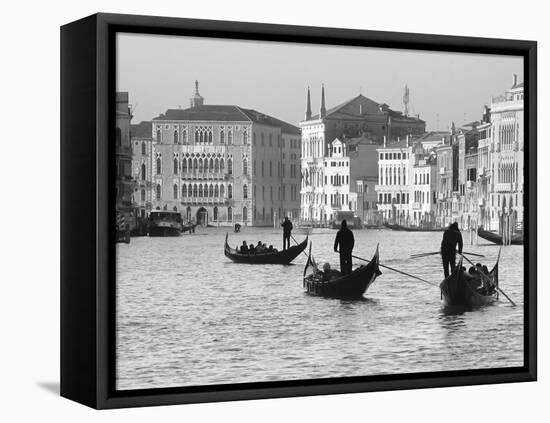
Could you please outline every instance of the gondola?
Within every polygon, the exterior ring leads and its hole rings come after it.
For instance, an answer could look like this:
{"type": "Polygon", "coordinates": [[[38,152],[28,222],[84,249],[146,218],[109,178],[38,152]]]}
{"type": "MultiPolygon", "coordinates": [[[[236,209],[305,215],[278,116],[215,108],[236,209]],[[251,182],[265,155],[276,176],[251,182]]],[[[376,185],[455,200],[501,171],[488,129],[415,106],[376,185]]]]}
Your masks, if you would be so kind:
{"type": "Polygon", "coordinates": [[[385,227],[395,231],[419,232],[440,232],[444,230],[444,228],[424,227],[417,227],[405,226],[397,224],[393,224],[385,223],[384,224],[385,227]]]}
{"type": "MultiPolygon", "coordinates": [[[[479,227],[477,232],[478,236],[484,239],[494,243],[498,245],[503,245],[503,237],[495,232],[485,230],[481,227],[479,227]]],[[[511,243],[513,245],[523,245],[523,234],[516,234],[512,236],[511,243]]]]}
{"type": "Polygon", "coordinates": [[[488,294],[478,291],[480,280],[469,277],[465,272],[461,270],[463,258],[461,257],[456,267],[455,271],[440,284],[441,294],[445,306],[475,307],[493,303],[494,301],[498,300],[498,292],[497,288],[499,283],[498,274],[498,267],[500,255],[500,250],[497,260],[493,268],[486,277],[493,287],[488,294]]]}
{"type": "Polygon", "coordinates": [[[226,234],[224,249],[224,255],[234,262],[238,263],[257,264],[280,264],[287,265],[291,263],[298,255],[304,251],[307,246],[308,239],[307,235],[304,241],[297,245],[291,247],[285,250],[274,252],[269,252],[254,254],[242,254],[228,245],[228,234],[226,234]]]}
{"type": "Polygon", "coordinates": [[[376,251],[371,261],[367,264],[356,269],[350,274],[341,276],[339,272],[333,271],[335,277],[327,281],[323,281],[323,273],[317,269],[314,260],[311,255],[311,247],[304,272],[303,285],[308,294],[329,298],[352,299],[360,299],[378,276],[382,274],[379,268],[379,250],[377,245],[376,251]],[[306,277],[307,269],[312,266],[313,272],[306,277]]]}

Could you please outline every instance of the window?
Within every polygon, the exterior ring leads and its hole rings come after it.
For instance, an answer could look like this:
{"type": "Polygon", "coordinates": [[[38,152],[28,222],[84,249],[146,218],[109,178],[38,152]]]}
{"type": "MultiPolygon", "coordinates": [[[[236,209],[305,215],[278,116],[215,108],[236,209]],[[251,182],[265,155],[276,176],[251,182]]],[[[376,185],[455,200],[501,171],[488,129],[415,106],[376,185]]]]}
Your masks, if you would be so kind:
{"type": "Polygon", "coordinates": [[[247,175],[248,173],[247,164],[247,160],[245,159],[247,158],[243,159],[243,174],[247,175]]]}
{"type": "Polygon", "coordinates": [[[146,180],[146,165],[143,163],[141,166],[141,180],[144,181],[146,180]]]}
{"type": "Polygon", "coordinates": [[[228,186],[228,198],[231,199],[232,197],[232,186],[230,183],[228,186]]]}
{"type": "Polygon", "coordinates": [[[253,160],[253,175],[256,175],[256,160],[253,160]]]}
{"type": "Polygon", "coordinates": [[[195,172],[198,168],[198,162],[197,158],[194,158],[193,161],[193,169],[195,172]]]}
{"type": "Polygon", "coordinates": [[[187,132],[188,131],[184,130],[182,132],[182,143],[186,144],[187,142],[187,132]]]}
{"type": "Polygon", "coordinates": [[[141,201],[145,201],[145,196],[146,194],[144,189],[141,189],[141,201]]]}
{"type": "Polygon", "coordinates": [[[214,197],[217,197],[215,198],[219,197],[219,189],[218,185],[215,185],[214,188],[214,197]]]}
{"type": "Polygon", "coordinates": [[[230,176],[233,172],[231,171],[233,171],[232,166],[232,160],[230,159],[228,159],[227,165],[228,169],[228,173],[230,176]]]}
{"type": "Polygon", "coordinates": [[[161,186],[162,185],[158,184],[156,186],[156,200],[159,201],[160,201],[161,197],[161,186]]]}
{"type": "Polygon", "coordinates": [[[243,220],[246,221],[248,220],[247,207],[243,207],[243,220]]]}
{"type": "Polygon", "coordinates": [[[231,221],[232,221],[233,218],[232,213],[232,207],[228,207],[228,220],[231,221]]]}
{"type": "Polygon", "coordinates": [[[187,160],[185,157],[182,161],[182,173],[187,172],[187,160]]]}
{"type": "Polygon", "coordinates": [[[173,165],[173,172],[174,174],[178,174],[178,170],[179,166],[178,163],[178,159],[176,158],[174,158],[173,165]]]}
{"type": "Polygon", "coordinates": [[[222,159],[224,158],[220,159],[220,171],[223,172],[224,170],[224,159],[222,159]]]}
{"type": "Polygon", "coordinates": [[[161,143],[162,141],[162,133],[160,129],[157,129],[156,134],[157,134],[156,139],[157,137],[157,143],[161,143]]]}
{"type": "Polygon", "coordinates": [[[214,170],[214,162],[212,158],[210,158],[209,163],[209,169],[207,169],[211,172],[215,171],[214,170]]]}
{"type": "Polygon", "coordinates": [[[222,129],[220,133],[220,144],[224,144],[225,142],[225,133],[223,129],[222,129]]]}
{"type": "Polygon", "coordinates": [[[160,175],[162,170],[161,165],[161,158],[159,158],[161,157],[157,158],[156,163],[156,173],[160,175]]]}
{"type": "Polygon", "coordinates": [[[246,184],[244,185],[243,186],[243,199],[248,199],[248,189],[246,184]]]}
{"type": "Polygon", "coordinates": [[[243,133],[243,143],[244,145],[248,144],[248,132],[245,130],[243,133]]]}
{"type": "Polygon", "coordinates": [[[228,144],[231,145],[233,144],[233,134],[231,130],[229,130],[228,133],[228,144]]]}
{"type": "Polygon", "coordinates": [[[202,184],[199,184],[198,189],[198,197],[203,197],[203,188],[202,184]]]}
{"type": "Polygon", "coordinates": [[[214,162],[214,170],[215,172],[219,172],[219,160],[217,157],[214,162]]]}
{"type": "Polygon", "coordinates": [[[214,196],[214,188],[213,184],[210,184],[209,189],[209,195],[207,196],[212,197],[214,196]]]}
{"type": "Polygon", "coordinates": [[[174,130],[173,139],[174,137],[174,144],[178,144],[179,142],[178,138],[178,134],[177,130],[174,130]]]}
{"type": "Polygon", "coordinates": [[[176,199],[178,198],[178,188],[177,184],[174,184],[173,187],[173,198],[176,199]]]}
{"type": "Polygon", "coordinates": [[[146,143],[144,142],[142,142],[141,147],[141,153],[142,155],[146,155],[147,154],[146,151],[146,143]]]}
{"type": "Polygon", "coordinates": [[[216,221],[218,220],[218,208],[216,205],[213,210],[213,220],[216,221]]]}
{"type": "Polygon", "coordinates": [[[263,178],[264,174],[264,162],[262,159],[261,166],[261,175],[263,178]]]}
{"type": "Polygon", "coordinates": [[[272,177],[272,172],[273,174],[272,169],[273,171],[272,161],[270,161],[269,164],[269,176],[272,177]]]}
{"type": "Polygon", "coordinates": [[[194,184],[193,187],[193,197],[197,197],[198,196],[198,192],[197,188],[198,188],[196,184],[194,184]]]}
{"type": "Polygon", "coordinates": [[[182,198],[188,197],[187,196],[187,187],[184,183],[182,186],[182,198]]]}
{"type": "Polygon", "coordinates": [[[270,186],[270,200],[273,201],[273,188],[274,187],[270,186]]]}
{"type": "Polygon", "coordinates": [[[224,197],[224,192],[225,190],[224,185],[220,185],[220,197],[224,197]]]}

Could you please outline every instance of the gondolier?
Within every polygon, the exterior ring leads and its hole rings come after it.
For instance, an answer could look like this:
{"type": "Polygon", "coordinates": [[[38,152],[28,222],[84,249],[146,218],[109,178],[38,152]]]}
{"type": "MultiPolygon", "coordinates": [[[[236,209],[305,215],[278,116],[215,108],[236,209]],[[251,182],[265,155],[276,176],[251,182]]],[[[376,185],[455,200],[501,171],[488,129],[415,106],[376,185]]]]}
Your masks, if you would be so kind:
{"type": "Polygon", "coordinates": [[[441,254],[445,278],[446,278],[455,271],[456,263],[456,252],[458,248],[458,254],[462,254],[463,244],[462,236],[458,227],[458,223],[454,222],[445,230],[441,245],[441,254]]]}
{"type": "Polygon", "coordinates": [[[352,253],[354,245],[354,239],[353,232],[349,229],[348,229],[346,220],[342,220],[341,227],[336,236],[334,246],[334,251],[339,252],[340,256],[340,269],[342,274],[348,274],[352,272],[352,253]]]}
{"type": "Polygon", "coordinates": [[[285,221],[280,224],[283,228],[283,250],[290,248],[290,244],[291,232],[293,228],[292,222],[290,221],[288,217],[285,217],[285,221]]]}

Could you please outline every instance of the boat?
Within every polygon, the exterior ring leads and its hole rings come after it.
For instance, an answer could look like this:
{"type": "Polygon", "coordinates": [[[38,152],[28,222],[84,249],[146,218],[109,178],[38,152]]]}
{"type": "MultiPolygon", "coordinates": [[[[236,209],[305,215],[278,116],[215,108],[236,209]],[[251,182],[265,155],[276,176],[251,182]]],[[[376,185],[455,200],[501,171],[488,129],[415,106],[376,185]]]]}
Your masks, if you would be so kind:
{"type": "Polygon", "coordinates": [[[187,232],[194,233],[195,231],[196,226],[198,226],[198,224],[189,222],[190,223],[184,224],[182,226],[182,231],[183,233],[187,232]]]}
{"type": "Polygon", "coordinates": [[[317,269],[315,262],[311,255],[311,246],[310,251],[304,272],[303,285],[308,294],[318,296],[329,298],[352,299],[360,299],[372,284],[378,276],[382,274],[379,268],[379,250],[377,245],[375,253],[371,261],[366,265],[360,266],[351,273],[347,275],[342,275],[336,271],[331,271],[334,276],[327,281],[323,281],[323,273],[317,269]],[[314,271],[306,277],[307,270],[311,265],[314,271]]]}
{"type": "MultiPolygon", "coordinates": [[[[503,237],[496,232],[484,230],[482,227],[479,227],[477,232],[478,236],[484,239],[494,243],[498,245],[503,245],[503,237]]],[[[515,245],[523,245],[523,233],[513,234],[510,244],[515,245]]]]}
{"type": "Polygon", "coordinates": [[[249,254],[243,254],[229,246],[228,241],[228,233],[226,233],[224,252],[225,256],[236,263],[259,264],[278,264],[287,265],[291,263],[298,255],[304,251],[307,246],[308,238],[307,236],[301,243],[284,250],[273,252],[268,252],[249,254]]]}
{"type": "Polygon", "coordinates": [[[384,223],[383,225],[387,228],[393,230],[397,231],[418,232],[440,232],[444,230],[446,228],[430,227],[424,227],[406,226],[395,224],[384,223]]]}
{"type": "Polygon", "coordinates": [[[479,289],[480,285],[480,280],[475,278],[470,277],[467,273],[462,270],[462,264],[463,258],[462,255],[453,273],[446,278],[440,285],[441,292],[441,296],[444,302],[445,306],[475,307],[490,304],[498,299],[498,267],[500,255],[500,250],[497,260],[493,268],[486,277],[492,288],[489,292],[484,292],[479,289]]]}
{"type": "Polygon", "coordinates": [[[149,231],[149,237],[161,237],[180,236],[184,230],[180,213],[176,211],[158,210],[150,212],[149,231]]]}

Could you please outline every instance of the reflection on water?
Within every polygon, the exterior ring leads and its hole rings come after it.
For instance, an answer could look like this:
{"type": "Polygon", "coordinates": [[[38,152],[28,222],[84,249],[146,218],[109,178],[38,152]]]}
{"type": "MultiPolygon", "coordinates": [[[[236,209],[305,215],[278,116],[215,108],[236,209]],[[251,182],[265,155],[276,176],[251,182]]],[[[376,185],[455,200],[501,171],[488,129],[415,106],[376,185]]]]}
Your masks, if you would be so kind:
{"type": "MultiPolygon", "coordinates": [[[[130,389],[249,382],[479,368],[523,366],[523,249],[519,246],[504,247],[502,251],[500,270],[500,285],[519,306],[513,307],[503,298],[497,304],[472,310],[449,310],[442,306],[439,289],[386,269],[360,301],[325,299],[304,294],[301,275],[307,258],[301,254],[291,266],[234,264],[223,256],[224,228],[209,228],[177,238],[133,238],[130,244],[117,244],[117,389],[130,389]]],[[[356,246],[353,254],[370,259],[380,242],[380,262],[433,282],[440,282],[442,271],[438,256],[412,260],[407,259],[411,253],[437,251],[441,233],[409,233],[384,230],[355,231],[356,246]]],[[[339,257],[332,252],[335,231],[320,230],[310,236],[317,263],[328,261],[337,267],[339,257]]],[[[262,241],[280,248],[281,234],[271,229],[244,228],[240,234],[230,233],[230,245],[262,241]]],[[[465,250],[486,255],[484,263],[491,267],[498,253],[498,246],[485,244],[476,246],[465,246],[465,250]]],[[[300,242],[303,236],[295,233],[294,237],[300,242]]]]}

